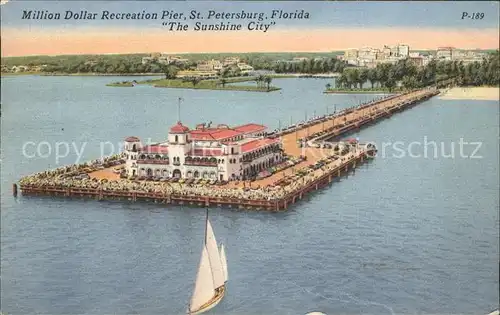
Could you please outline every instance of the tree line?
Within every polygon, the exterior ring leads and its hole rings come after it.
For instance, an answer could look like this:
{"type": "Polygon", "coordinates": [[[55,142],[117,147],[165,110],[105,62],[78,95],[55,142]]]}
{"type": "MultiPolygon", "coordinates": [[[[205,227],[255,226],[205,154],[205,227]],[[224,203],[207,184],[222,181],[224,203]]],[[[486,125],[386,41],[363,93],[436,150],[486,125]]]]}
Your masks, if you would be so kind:
{"type": "MultiPolygon", "coordinates": [[[[154,61],[146,64],[142,64],[142,58],[150,56],[147,54],[130,54],[128,55],[72,55],[50,56],[36,56],[10,57],[2,58],[2,64],[9,68],[20,65],[27,66],[36,66],[47,65],[43,72],[76,73],[117,73],[121,74],[134,73],[165,73],[165,65],[154,61]]],[[[257,70],[274,70],[278,60],[288,60],[295,57],[318,58],[330,58],[342,52],[332,52],[330,53],[253,53],[231,54],[182,54],[181,57],[188,59],[188,63],[175,64],[178,70],[182,70],[195,68],[198,62],[204,60],[217,59],[222,60],[227,57],[239,57],[241,62],[247,63],[257,70]]]]}
{"type": "MultiPolygon", "coordinates": [[[[417,66],[409,60],[401,60],[394,64],[379,64],[374,68],[344,68],[340,76],[335,81],[335,88],[344,89],[362,88],[362,85],[367,82],[370,84],[372,89],[376,87],[391,90],[398,86],[408,89],[412,89],[435,84],[439,85],[440,82],[452,82],[457,85],[464,86],[478,86],[483,85],[498,86],[500,82],[499,61],[500,56],[498,50],[484,58],[482,62],[476,62],[465,64],[461,61],[444,61],[432,60],[426,66],[420,67],[417,66]]],[[[328,84],[327,89],[332,86],[328,84]]]]}
{"type": "Polygon", "coordinates": [[[269,70],[273,70],[277,73],[299,73],[314,74],[334,72],[338,73],[343,71],[347,66],[347,65],[344,61],[338,60],[335,58],[320,58],[314,59],[305,60],[297,62],[278,62],[269,70]]]}
{"type": "MultiPolygon", "coordinates": [[[[397,85],[409,89],[424,86],[453,78],[454,82],[459,85],[499,85],[499,50],[489,54],[482,62],[476,62],[465,64],[459,61],[444,61],[432,60],[426,66],[418,67],[409,60],[401,60],[394,65],[382,63],[371,69],[348,66],[344,61],[335,58],[336,53],[279,53],[261,54],[257,53],[237,54],[196,54],[182,55],[191,61],[187,63],[165,65],[157,62],[142,64],[142,58],[150,55],[145,54],[123,55],[78,55],[56,56],[35,56],[2,58],[2,64],[7,66],[20,65],[32,66],[47,65],[43,72],[74,73],[115,73],[119,74],[140,73],[153,73],[164,74],[167,79],[175,78],[178,71],[195,68],[197,61],[214,58],[219,59],[230,56],[239,56],[242,62],[246,62],[257,70],[273,70],[277,73],[301,73],[314,74],[332,72],[341,73],[335,84],[335,88],[357,88],[367,81],[374,88],[394,89],[397,85]],[[295,58],[293,57],[305,57],[310,59],[297,62],[284,62],[279,60],[295,58]]],[[[235,67],[230,67],[222,70],[221,77],[240,76],[239,69],[235,67]]]]}

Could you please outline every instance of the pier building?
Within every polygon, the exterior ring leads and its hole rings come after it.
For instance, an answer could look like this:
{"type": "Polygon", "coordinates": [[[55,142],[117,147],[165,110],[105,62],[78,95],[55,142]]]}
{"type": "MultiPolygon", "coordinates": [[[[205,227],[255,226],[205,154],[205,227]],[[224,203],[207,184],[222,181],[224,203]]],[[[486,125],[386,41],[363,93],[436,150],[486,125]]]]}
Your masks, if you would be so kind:
{"type": "Polygon", "coordinates": [[[282,162],[284,156],[281,142],[279,138],[269,138],[265,136],[267,127],[254,123],[233,127],[223,124],[212,127],[202,123],[191,129],[179,122],[170,128],[167,139],[159,143],[148,145],[141,144],[141,140],[136,137],[129,137],[125,139],[124,152],[126,156],[126,163],[125,168],[127,176],[167,178],[200,178],[224,181],[248,179],[269,168],[282,162]]]}

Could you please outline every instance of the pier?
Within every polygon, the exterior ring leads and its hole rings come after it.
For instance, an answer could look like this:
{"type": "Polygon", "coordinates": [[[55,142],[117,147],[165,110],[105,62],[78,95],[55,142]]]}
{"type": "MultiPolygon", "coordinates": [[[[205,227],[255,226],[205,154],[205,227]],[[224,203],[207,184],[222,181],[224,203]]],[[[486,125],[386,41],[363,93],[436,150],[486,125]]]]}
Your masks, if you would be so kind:
{"type": "MultiPolygon", "coordinates": [[[[232,181],[226,184],[213,186],[205,184],[200,186],[184,185],[180,183],[170,183],[121,179],[117,176],[111,179],[102,176],[103,172],[108,171],[112,174],[109,164],[118,165],[120,160],[119,156],[111,158],[105,171],[89,165],[80,168],[87,170],[88,178],[84,179],[65,176],[65,171],[49,171],[35,177],[26,177],[20,181],[20,190],[22,195],[39,195],[93,198],[97,200],[112,200],[149,201],[162,204],[186,205],[207,207],[216,206],[273,211],[281,211],[300,201],[308,194],[329,185],[335,180],[352,171],[359,165],[375,155],[376,147],[366,144],[348,143],[346,149],[320,147],[324,140],[338,138],[422,102],[439,93],[436,89],[427,88],[377,100],[355,107],[276,132],[273,136],[281,138],[284,152],[288,157],[301,158],[300,162],[264,178],[251,181],[232,181]]],[[[13,194],[17,193],[17,186],[13,186],[13,194]]],[[[77,172],[67,168],[69,173],[77,172]]]]}

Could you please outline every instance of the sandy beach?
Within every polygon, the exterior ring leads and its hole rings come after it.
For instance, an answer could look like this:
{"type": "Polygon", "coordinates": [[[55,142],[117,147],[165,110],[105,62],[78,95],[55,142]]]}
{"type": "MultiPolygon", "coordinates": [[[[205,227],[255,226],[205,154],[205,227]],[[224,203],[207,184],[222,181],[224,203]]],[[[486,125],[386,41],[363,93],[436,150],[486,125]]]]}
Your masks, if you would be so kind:
{"type": "Polygon", "coordinates": [[[440,95],[440,99],[471,100],[499,100],[500,87],[456,87],[448,90],[444,90],[442,95],[440,95]]]}

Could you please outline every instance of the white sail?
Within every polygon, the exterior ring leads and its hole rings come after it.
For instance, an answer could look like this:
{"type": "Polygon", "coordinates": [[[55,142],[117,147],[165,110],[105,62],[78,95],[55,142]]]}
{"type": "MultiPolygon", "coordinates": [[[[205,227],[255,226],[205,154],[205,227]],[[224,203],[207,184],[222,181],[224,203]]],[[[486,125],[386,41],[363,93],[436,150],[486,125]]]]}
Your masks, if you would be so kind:
{"type": "Polygon", "coordinates": [[[227,261],[225,251],[223,243],[221,246],[220,255],[221,263],[223,268],[223,272],[225,281],[229,280],[228,279],[227,261]]]}
{"type": "Polygon", "coordinates": [[[199,266],[193,294],[190,305],[189,311],[192,312],[197,310],[203,305],[212,299],[215,289],[213,285],[212,275],[207,248],[204,245],[199,266]]]}
{"type": "Polygon", "coordinates": [[[225,283],[224,274],[217,243],[213,231],[212,227],[209,220],[207,218],[206,241],[206,246],[208,253],[213,279],[213,285],[215,289],[221,286],[225,283]]]}

